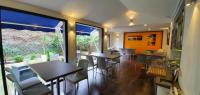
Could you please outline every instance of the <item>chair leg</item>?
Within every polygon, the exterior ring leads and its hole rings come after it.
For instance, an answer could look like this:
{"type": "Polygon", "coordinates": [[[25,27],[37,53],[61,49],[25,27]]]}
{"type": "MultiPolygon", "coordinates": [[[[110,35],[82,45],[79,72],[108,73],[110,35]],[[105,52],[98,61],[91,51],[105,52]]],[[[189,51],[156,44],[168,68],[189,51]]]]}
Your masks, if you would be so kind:
{"type": "Polygon", "coordinates": [[[52,80],[51,83],[51,95],[54,95],[54,85],[52,80]]]}
{"type": "Polygon", "coordinates": [[[16,89],[14,89],[14,95],[18,94],[17,93],[16,89]]]}
{"type": "Polygon", "coordinates": [[[93,80],[94,78],[94,72],[95,74],[94,69],[95,69],[93,64],[93,80]]]}
{"type": "Polygon", "coordinates": [[[63,87],[64,89],[63,90],[65,94],[66,92],[66,78],[64,77],[63,87]]]}
{"type": "Polygon", "coordinates": [[[96,66],[96,71],[95,78],[96,80],[97,72],[97,68],[96,66]]]}
{"type": "Polygon", "coordinates": [[[77,94],[77,88],[76,90],[77,86],[75,83],[75,95],[77,94]]]}
{"type": "Polygon", "coordinates": [[[79,83],[77,83],[77,89],[76,87],[77,91],[79,87],[79,83]]]}
{"type": "Polygon", "coordinates": [[[89,79],[87,77],[87,81],[88,89],[88,95],[89,93],[89,79]]]}
{"type": "Polygon", "coordinates": [[[138,65],[135,63],[133,64],[135,64],[134,68],[135,66],[135,72],[137,68],[136,66],[138,65]]]}
{"type": "Polygon", "coordinates": [[[102,76],[104,79],[105,81],[107,77],[107,72],[105,76],[102,69],[101,70],[102,76]]]}

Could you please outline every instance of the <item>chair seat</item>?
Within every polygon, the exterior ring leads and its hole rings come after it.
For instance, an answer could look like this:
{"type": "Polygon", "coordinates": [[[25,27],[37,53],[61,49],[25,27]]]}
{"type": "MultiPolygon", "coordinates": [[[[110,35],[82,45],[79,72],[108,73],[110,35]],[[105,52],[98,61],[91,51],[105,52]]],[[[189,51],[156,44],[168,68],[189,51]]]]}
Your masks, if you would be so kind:
{"type": "Polygon", "coordinates": [[[22,89],[26,89],[26,88],[34,85],[37,84],[41,83],[39,79],[37,77],[34,77],[27,79],[19,82],[19,84],[22,89]]]}
{"type": "Polygon", "coordinates": [[[155,79],[156,85],[157,85],[170,89],[172,87],[172,83],[166,80],[162,80],[160,77],[156,77],[156,81],[155,79]]]}
{"type": "Polygon", "coordinates": [[[74,75],[70,75],[66,77],[67,79],[68,80],[73,83],[78,83],[79,81],[89,78],[85,75],[77,74],[72,74],[74,75]]]}
{"type": "Polygon", "coordinates": [[[50,93],[50,89],[46,86],[41,83],[40,84],[34,85],[23,91],[24,95],[49,95],[50,93]]]}
{"type": "Polygon", "coordinates": [[[116,64],[121,63],[117,60],[109,60],[108,63],[111,64],[116,64]]]}

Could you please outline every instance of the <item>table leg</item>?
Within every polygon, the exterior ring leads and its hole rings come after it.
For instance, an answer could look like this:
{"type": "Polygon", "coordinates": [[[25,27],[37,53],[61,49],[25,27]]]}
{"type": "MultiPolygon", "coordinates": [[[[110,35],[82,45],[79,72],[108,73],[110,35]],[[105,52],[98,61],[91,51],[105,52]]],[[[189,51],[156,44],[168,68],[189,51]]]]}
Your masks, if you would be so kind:
{"type": "Polygon", "coordinates": [[[63,86],[64,90],[63,88],[64,93],[66,93],[66,78],[64,77],[63,86]]]}
{"type": "Polygon", "coordinates": [[[56,83],[57,89],[57,95],[60,95],[60,87],[59,78],[58,78],[56,83]]]}
{"type": "Polygon", "coordinates": [[[54,89],[53,84],[54,86],[53,81],[52,79],[51,84],[51,95],[54,95],[54,89]]]}

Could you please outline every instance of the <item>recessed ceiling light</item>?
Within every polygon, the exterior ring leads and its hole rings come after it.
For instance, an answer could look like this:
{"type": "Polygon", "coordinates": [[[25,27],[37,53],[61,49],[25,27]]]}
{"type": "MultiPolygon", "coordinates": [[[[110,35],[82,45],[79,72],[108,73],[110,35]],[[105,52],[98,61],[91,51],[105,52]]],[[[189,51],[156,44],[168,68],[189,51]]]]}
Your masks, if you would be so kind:
{"type": "Polygon", "coordinates": [[[144,24],[144,26],[147,26],[147,24],[144,24]]]}

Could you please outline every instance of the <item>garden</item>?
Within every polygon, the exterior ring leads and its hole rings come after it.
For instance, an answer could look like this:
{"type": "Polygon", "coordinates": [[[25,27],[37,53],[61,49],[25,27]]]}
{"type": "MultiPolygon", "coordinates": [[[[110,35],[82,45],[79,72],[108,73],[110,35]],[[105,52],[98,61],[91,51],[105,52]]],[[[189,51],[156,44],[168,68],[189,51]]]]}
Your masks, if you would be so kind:
{"type": "Polygon", "coordinates": [[[35,31],[23,30],[7,29],[3,29],[2,32],[3,42],[3,46],[4,60],[6,64],[22,63],[24,62],[32,64],[33,63],[37,63],[45,61],[58,60],[63,60],[63,40],[62,33],[50,32],[35,31]]]}
{"type": "Polygon", "coordinates": [[[84,52],[95,52],[100,51],[99,46],[99,32],[95,30],[96,31],[91,32],[90,35],[77,35],[76,37],[77,51],[84,52]]]}

